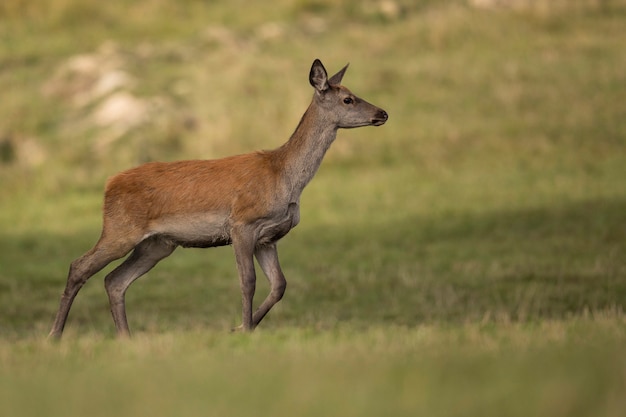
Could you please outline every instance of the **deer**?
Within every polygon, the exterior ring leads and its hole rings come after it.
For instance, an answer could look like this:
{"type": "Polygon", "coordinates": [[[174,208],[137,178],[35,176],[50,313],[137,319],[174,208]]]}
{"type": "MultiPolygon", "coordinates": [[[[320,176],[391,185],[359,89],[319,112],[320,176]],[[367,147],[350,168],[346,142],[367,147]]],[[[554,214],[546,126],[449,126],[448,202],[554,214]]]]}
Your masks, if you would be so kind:
{"type": "Polygon", "coordinates": [[[314,90],[312,101],[288,141],[276,149],[249,153],[217,159],[146,163],[117,174],[108,179],[105,186],[101,235],[94,247],[70,264],[67,281],[49,337],[55,339],[61,338],[74,299],[86,281],[110,263],[131,253],[122,263],[105,276],[104,283],[117,336],[122,338],[130,336],[125,304],[125,294],[131,284],[172,253],[178,246],[202,248],[232,245],[238,273],[242,300],[242,324],[232,330],[249,332],[255,329],[274,305],[282,299],[286,288],[286,279],[279,264],[277,242],[300,222],[300,195],[318,170],[327,151],[336,138],[338,129],[383,125],[388,119],[387,112],[356,96],[341,83],[348,65],[329,78],[321,60],[315,59],[309,73],[309,81],[314,90]],[[254,257],[269,282],[270,292],[254,312],[253,305],[256,283],[254,257]]]}

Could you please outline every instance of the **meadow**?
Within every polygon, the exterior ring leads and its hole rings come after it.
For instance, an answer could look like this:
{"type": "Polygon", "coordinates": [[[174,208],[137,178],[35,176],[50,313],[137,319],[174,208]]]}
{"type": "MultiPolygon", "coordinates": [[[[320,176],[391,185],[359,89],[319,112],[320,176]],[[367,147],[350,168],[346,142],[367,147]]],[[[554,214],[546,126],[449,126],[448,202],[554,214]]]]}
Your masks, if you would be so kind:
{"type": "MultiPolygon", "coordinates": [[[[621,416],[626,406],[626,53],[626,3],[620,0],[524,1],[374,1],[278,0],[268,7],[239,0],[210,2],[157,0],[90,2],[81,0],[5,1],[0,5],[0,363],[0,415],[136,415],[551,416],[621,416]],[[100,234],[103,184],[111,174],[147,161],[211,158],[279,146],[287,140],[310,101],[309,67],[319,57],[331,74],[351,62],[343,83],[365,99],[385,109],[391,117],[384,127],[340,131],[320,170],[302,196],[301,222],[278,246],[288,285],[286,295],[252,335],[229,333],[240,321],[240,296],[232,248],[179,249],[133,285],[126,296],[132,340],[116,341],[102,280],[113,264],[87,282],[76,300],[60,343],[46,341],[71,261],[90,249],[100,234]]],[[[256,301],[264,297],[269,288],[259,269],[256,301]]]]}

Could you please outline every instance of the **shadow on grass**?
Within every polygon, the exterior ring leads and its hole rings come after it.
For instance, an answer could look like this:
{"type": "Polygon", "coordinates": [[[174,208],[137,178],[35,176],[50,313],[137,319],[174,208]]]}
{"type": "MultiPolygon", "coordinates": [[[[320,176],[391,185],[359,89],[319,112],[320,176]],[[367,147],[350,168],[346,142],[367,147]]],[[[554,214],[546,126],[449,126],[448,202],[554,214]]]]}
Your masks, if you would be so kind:
{"type": "MultiPolygon", "coordinates": [[[[402,222],[370,224],[367,228],[312,232],[300,237],[299,246],[306,246],[311,252],[320,247],[319,256],[301,257],[298,262],[306,264],[308,276],[302,279],[306,291],[295,295],[302,299],[293,303],[316,305],[318,310],[342,320],[355,320],[367,323],[381,321],[411,325],[426,321],[457,321],[494,319],[517,320],[537,320],[545,318],[558,318],[609,310],[622,311],[626,302],[626,200],[597,200],[545,208],[475,214],[460,212],[440,213],[425,217],[408,217],[402,222]]],[[[294,271],[301,266],[293,262],[294,271]]]]}
{"type": "MultiPolygon", "coordinates": [[[[262,325],[272,327],[290,325],[328,327],[344,322],[360,326],[376,323],[414,325],[425,322],[450,322],[502,320],[530,321],[609,311],[621,313],[626,303],[626,200],[598,200],[541,209],[476,214],[456,212],[432,214],[428,217],[408,217],[401,222],[387,223],[379,221],[363,227],[329,228],[313,225],[300,228],[281,243],[281,256],[289,284],[287,295],[262,325]]],[[[152,271],[149,278],[130,288],[128,300],[130,326],[140,330],[205,327],[226,328],[239,320],[239,293],[233,255],[228,247],[210,250],[179,250],[152,271]]],[[[11,335],[46,331],[52,320],[70,261],[91,247],[94,233],[77,231],[75,238],[38,234],[13,236],[0,233],[0,333],[11,335]]],[[[94,330],[111,333],[113,329],[102,281],[105,270],[89,282],[78,297],[68,323],[79,331],[94,330]]],[[[264,279],[260,277],[256,301],[260,302],[268,290],[264,279]]]]}

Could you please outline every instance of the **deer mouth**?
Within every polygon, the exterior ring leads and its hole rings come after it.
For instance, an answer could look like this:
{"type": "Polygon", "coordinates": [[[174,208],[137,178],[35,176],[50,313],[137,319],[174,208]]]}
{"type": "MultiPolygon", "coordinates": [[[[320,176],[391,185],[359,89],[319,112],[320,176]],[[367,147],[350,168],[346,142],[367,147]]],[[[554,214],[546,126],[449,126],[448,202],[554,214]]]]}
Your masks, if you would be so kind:
{"type": "Polygon", "coordinates": [[[384,124],[388,119],[388,115],[386,111],[382,110],[381,110],[377,113],[376,117],[371,120],[371,124],[374,126],[380,126],[384,124]]]}

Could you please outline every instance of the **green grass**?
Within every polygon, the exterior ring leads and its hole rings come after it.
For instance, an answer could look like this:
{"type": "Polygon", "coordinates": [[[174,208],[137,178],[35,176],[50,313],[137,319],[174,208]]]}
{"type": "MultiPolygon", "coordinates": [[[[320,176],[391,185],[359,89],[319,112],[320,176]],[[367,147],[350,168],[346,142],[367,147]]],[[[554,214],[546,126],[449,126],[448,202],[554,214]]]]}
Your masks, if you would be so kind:
{"type": "MultiPolygon", "coordinates": [[[[0,415],[241,415],[618,416],[623,413],[626,388],[626,185],[626,52],[622,44],[626,13],[624,1],[529,2],[521,9],[469,7],[470,2],[398,1],[400,14],[387,13],[372,1],[276,1],[271,8],[239,1],[221,2],[110,1],[102,4],[76,0],[50,0],[38,3],[10,0],[0,4],[0,316],[0,415]],[[302,223],[278,244],[288,283],[287,294],[252,336],[228,333],[240,320],[240,296],[231,248],[178,250],[128,290],[128,319],[136,338],[117,343],[102,280],[111,266],[88,282],[75,301],[62,343],[45,342],[70,263],[94,244],[100,232],[102,187],[107,176],[144,161],[208,158],[278,146],[290,136],[313,93],[306,78],[313,59],[320,57],[331,73],[351,62],[344,83],[360,96],[388,110],[390,121],[383,127],[341,131],[317,175],[302,196],[302,223]],[[151,105],[150,117],[120,135],[91,121],[106,96],[76,104],[93,80],[63,71],[76,55],[96,60],[107,71],[122,71],[132,80],[119,89],[151,105]]],[[[269,289],[259,276],[257,303],[269,289]]]]}
{"type": "Polygon", "coordinates": [[[389,413],[400,416],[427,415],[464,415],[553,416],[620,415],[624,406],[624,326],[616,325],[614,315],[602,318],[572,320],[566,324],[547,321],[533,326],[513,324],[494,326],[468,325],[452,328],[422,326],[412,329],[398,326],[372,327],[364,331],[356,331],[350,327],[323,332],[302,327],[228,337],[207,331],[139,335],[133,342],[119,343],[93,335],[75,335],[60,345],[27,340],[8,345],[0,342],[0,360],[5,376],[0,381],[3,412],[8,415],[134,415],[138,414],[163,415],[304,415],[337,414],[349,416],[373,416],[389,413]]]}

